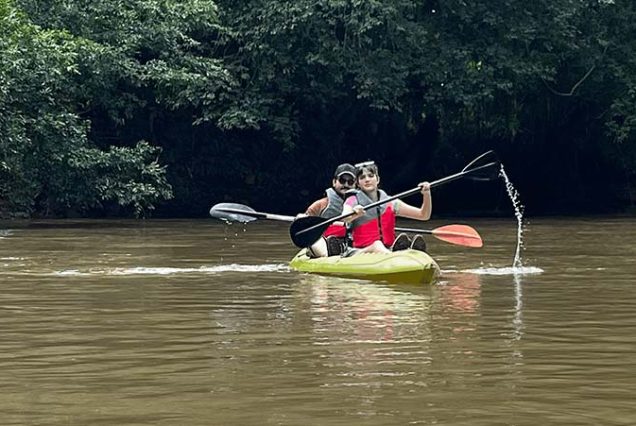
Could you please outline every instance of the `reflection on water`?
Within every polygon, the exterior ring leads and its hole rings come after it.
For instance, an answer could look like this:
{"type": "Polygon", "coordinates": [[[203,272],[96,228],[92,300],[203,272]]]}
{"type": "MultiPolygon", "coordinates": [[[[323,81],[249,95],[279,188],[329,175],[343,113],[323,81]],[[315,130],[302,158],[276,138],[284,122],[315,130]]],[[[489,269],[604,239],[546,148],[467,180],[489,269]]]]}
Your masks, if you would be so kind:
{"type": "Polygon", "coordinates": [[[633,407],[636,334],[636,289],[633,285],[636,227],[630,220],[537,220],[527,235],[523,270],[508,267],[516,242],[516,224],[497,220],[472,223],[486,241],[483,250],[464,249],[430,240],[428,246],[444,271],[434,286],[403,286],[307,275],[290,271],[286,264],[296,251],[287,240],[287,228],[277,223],[255,223],[239,228],[203,221],[97,222],[11,228],[11,233],[0,233],[0,321],[4,326],[0,338],[0,416],[2,424],[101,425],[367,424],[564,425],[626,425],[636,423],[633,407]]]}
{"type": "Polygon", "coordinates": [[[474,314],[479,309],[481,288],[480,276],[472,273],[459,272],[461,273],[446,274],[446,280],[441,282],[439,285],[440,298],[444,306],[456,312],[474,314]]]}
{"type": "Polygon", "coordinates": [[[408,339],[413,336],[412,324],[416,323],[419,329],[422,320],[413,321],[414,314],[420,318],[428,312],[430,298],[428,294],[415,293],[407,291],[400,291],[383,284],[368,285],[365,281],[348,280],[314,276],[303,278],[301,288],[309,292],[311,319],[317,334],[323,338],[322,344],[330,344],[330,335],[337,334],[337,342],[345,341],[358,343],[387,342],[408,339]]]}
{"type": "Polygon", "coordinates": [[[514,289],[515,303],[513,321],[514,328],[515,332],[514,335],[514,339],[517,340],[521,339],[523,331],[523,298],[522,279],[520,275],[514,275],[514,289]]]}

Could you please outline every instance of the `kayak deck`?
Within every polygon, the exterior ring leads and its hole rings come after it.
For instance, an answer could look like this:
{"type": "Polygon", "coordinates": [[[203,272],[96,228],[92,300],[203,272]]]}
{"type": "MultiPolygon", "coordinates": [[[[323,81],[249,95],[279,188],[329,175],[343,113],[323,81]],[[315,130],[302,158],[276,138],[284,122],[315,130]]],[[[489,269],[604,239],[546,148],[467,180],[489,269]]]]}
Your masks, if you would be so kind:
{"type": "Polygon", "coordinates": [[[427,253],[410,249],[386,254],[380,253],[365,253],[347,257],[335,256],[319,258],[309,258],[306,254],[306,250],[302,249],[290,262],[290,267],[296,271],[312,273],[323,275],[372,280],[393,283],[428,284],[434,282],[439,272],[439,268],[437,264],[427,253]]]}

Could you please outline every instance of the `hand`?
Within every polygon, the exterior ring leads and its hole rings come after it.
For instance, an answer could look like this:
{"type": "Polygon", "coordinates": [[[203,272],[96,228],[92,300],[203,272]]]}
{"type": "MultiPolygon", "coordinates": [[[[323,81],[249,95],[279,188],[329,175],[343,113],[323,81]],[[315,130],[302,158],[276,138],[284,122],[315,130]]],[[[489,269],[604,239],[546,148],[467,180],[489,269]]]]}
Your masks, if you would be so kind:
{"type": "Polygon", "coordinates": [[[419,185],[421,189],[421,193],[424,195],[426,195],[426,193],[430,193],[430,183],[426,181],[425,182],[421,182],[419,185]]]}
{"type": "Polygon", "coordinates": [[[359,218],[363,216],[364,214],[364,207],[360,205],[357,205],[353,207],[354,214],[355,215],[351,216],[351,220],[354,220],[359,218]]]}

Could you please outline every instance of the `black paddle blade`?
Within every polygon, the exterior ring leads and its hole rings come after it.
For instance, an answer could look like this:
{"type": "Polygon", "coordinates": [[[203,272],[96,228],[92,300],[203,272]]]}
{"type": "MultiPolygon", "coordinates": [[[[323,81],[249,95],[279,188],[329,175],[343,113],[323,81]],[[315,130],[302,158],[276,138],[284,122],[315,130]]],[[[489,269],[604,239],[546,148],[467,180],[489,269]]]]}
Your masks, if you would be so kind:
{"type": "Polygon", "coordinates": [[[231,203],[220,203],[213,206],[212,207],[209,212],[210,216],[228,222],[238,222],[247,223],[258,219],[255,217],[241,214],[241,210],[247,213],[256,211],[249,207],[241,204],[231,203]]]}
{"type": "Polygon", "coordinates": [[[298,248],[305,248],[310,246],[319,239],[330,224],[329,223],[315,229],[299,234],[299,232],[323,222],[326,219],[316,216],[307,216],[305,217],[297,218],[291,225],[289,230],[292,241],[298,248]]]}
{"type": "Polygon", "coordinates": [[[462,170],[462,172],[467,172],[466,177],[472,180],[481,181],[489,181],[498,178],[500,169],[500,162],[497,155],[494,151],[490,150],[477,157],[462,170]]]}

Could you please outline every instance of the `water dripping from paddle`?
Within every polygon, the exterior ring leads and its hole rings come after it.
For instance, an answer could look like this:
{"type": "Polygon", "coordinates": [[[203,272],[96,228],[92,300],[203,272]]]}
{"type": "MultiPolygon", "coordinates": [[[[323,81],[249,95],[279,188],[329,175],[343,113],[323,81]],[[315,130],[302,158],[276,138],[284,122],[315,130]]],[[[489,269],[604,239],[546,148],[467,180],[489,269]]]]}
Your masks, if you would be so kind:
{"type": "MultiPolygon", "coordinates": [[[[236,248],[236,243],[239,238],[239,231],[238,231],[232,227],[237,223],[228,219],[222,219],[224,226],[224,235],[223,240],[226,242],[230,242],[232,250],[236,248]]],[[[247,232],[246,222],[239,222],[242,228],[242,232],[245,233],[247,232]]],[[[222,254],[219,259],[222,264],[224,261],[224,257],[222,254]]]]}
{"type": "MultiPolygon", "coordinates": [[[[222,219],[222,220],[226,226],[224,228],[224,241],[230,241],[230,238],[235,241],[237,241],[239,237],[239,232],[245,233],[247,232],[246,223],[239,222],[242,228],[240,232],[232,227],[237,223],[226,219],[222,219]]],[[[232,242],[231,248],[236,248],[235,242],[232,242]]]]}
{"type": "Polygon", "coordinates": [[[520,199],[520,195],[505,172],[503,164],[500,167],[499,176],[503,179],[507,193],[514,209],[514,214],[517,221],[517,240],[515,252],[511,267],[483,267],[476,269],[472,269],[465,271],[483,275],[520,275],[542,273],[543,271],[540,267],[524,266],[522,258],[522,253],[525,248],[523,241],[524,231],[527,227],[523,217],[524,207],[520,199]]]}
{"type": "Polygon", "coordinates": [[[507,192],[513,206],[515,216],[517,220],[517,244],[515,254],[512,265],[513,269],[522,269],[523,267],[521,256],[521,253],[524,248],[523,243],[523,234],[525,226],[523,219],[524,206],[521,203],[519,194],[505,172],[503,164],[500,164],[500,175],[504,180],[507,192]]]}

